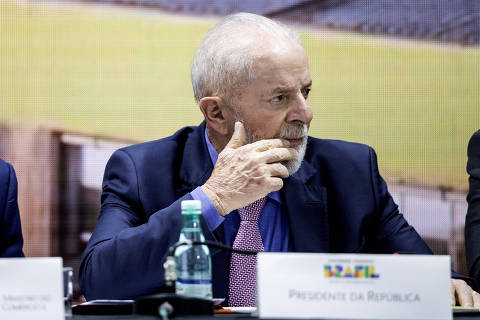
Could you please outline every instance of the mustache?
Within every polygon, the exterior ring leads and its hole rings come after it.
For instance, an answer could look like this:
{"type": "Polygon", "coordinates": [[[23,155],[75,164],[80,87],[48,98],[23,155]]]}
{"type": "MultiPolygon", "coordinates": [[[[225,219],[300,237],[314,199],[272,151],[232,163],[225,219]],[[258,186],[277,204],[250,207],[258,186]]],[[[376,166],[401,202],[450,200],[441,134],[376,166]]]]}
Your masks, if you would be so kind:
{"type": "Polygon", "coordinates": [[[285,139],[298,139],[305,138],[308,134],[308,128],[306,124],[296,124],[292,125],[286,125],[282,127],[281,126],[280,132],[276,138],[285,139]]]}

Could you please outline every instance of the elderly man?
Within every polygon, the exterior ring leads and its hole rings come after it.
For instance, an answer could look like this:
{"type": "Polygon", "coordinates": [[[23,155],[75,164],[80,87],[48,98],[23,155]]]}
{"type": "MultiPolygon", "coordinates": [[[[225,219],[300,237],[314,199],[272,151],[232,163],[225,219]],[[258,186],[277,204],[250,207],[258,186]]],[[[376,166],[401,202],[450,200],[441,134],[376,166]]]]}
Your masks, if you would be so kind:
{"type": "MultiPolygon", "coordinates": [[[[430,254],[429,248],[398,211],[377,168],[376,155],[370,147],[353,143],[317,139],[306,136],[313,113],[307,101],[312,84],[306,54],[298,38],[291,30],[266,18],[250,14],[236,14],[225,18],[207,34],[195,56],[192,68],[192,82],[195,96],[205,120],[200,126],[183,128],[170,137],[117,150],[108,162],[104,176],[101,212],[98,223],[83,256],[80,273],[81,286],[87,299],[108,298],[131,298],[154,292],[162,285],[163,273],[162,265],[169,247],[178,240],[181,227],[180,201],[187,199],[199,199],[202,203],[202,223],[206,238],[242,248],[270,251],[327,252],[370,252],[381,253],[406,252],[430,254]]],[[[213,297],[226,297],[228,306],[255,305],[254,285],[255,271],[254,261],[239,263],[238,256],[212,249],[213,297]]],[[[472,290],[461,280],[454,281],[460,304],[473,305],[472,290]]]]}

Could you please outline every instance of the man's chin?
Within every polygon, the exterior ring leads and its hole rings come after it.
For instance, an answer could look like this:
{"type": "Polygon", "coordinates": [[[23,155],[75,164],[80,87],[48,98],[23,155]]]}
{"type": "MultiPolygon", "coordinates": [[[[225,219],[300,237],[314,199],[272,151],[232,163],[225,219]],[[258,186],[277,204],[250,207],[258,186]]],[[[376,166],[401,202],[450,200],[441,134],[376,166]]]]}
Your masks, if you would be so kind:
{"type": "Polygon", "coordinates": [[[301,165],[301,161],[295,160],[289,160],[291,161],[287,161],[281,162],[287,169],[289,173],[289,177],[290,176],[297,172],[301,165]]]}
{"type": "Polygon", "coordinates": [[[299,169],[305,156],[307,144],[307,139],[306,137],[298,140],[302,140],[301,141],[299,145],[300,146],[294,147],[298,153],[298,157],[296,159],[282,162],[282,164],[286,167],[288,171],[290,176],[297,172],[299,169]]]}

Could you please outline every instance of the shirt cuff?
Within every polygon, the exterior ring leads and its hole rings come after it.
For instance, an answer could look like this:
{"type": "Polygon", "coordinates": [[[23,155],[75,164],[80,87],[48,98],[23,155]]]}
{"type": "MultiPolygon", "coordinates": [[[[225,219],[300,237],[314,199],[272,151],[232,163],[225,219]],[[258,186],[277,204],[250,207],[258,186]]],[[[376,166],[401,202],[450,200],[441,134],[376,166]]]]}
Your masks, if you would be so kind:
{"type": "Polygon", "coordinates": [[[190,194],[194,200],[200,200],[202,204],[202,215],[205,220],[210,231],[212,232],[217,229],[220,225],[225,219],[222,215],[221,217],[213,203],[200,187],[195,188],[190,194]]]}

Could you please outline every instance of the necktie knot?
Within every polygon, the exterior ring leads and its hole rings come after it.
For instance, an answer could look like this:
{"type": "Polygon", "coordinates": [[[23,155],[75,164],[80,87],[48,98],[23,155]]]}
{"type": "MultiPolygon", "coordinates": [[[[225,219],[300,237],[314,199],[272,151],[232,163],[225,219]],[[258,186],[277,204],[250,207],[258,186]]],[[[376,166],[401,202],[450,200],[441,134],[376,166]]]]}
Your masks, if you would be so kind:
{"type": "Polygon", "coordinates": [[[237,210],[240,217],[241,221],[256,221],[258,220],[261,213],[266,202],[266,197],[264,197],[244,207],[240,208],[237,210]]]}

